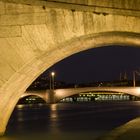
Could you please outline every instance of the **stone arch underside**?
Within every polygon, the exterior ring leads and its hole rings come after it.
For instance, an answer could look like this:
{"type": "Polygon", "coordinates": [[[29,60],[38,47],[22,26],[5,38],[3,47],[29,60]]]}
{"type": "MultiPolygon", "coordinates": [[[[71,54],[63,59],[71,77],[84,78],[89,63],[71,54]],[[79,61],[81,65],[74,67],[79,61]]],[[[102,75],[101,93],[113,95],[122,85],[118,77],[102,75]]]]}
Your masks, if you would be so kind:
{"type": "Polygon", "coordinates": [[[19,100],[23,98],[25,98],[31,96],[35,96],[40,98],[46,102],[46,104],[48,100],[44,97],[44,95],[33,93],[26,93],[28,94],[24,93],[20,98],[19,100]]]}
{"type": "Polygon", "coordinates": [[[39,58],[35,59],[24,67],[22,68],[20,72],[15,73],[13,77],[1,88],[1,96],[5,102],[0,107],[2,113],[0,115],[0,119],[4,122],[0,124],[1,125],[0,129],[3,133],[3,129],[5,131],[7,123],[12,112],[15,106],[21,95],[32,82],[33,81],[43,72],[52,65],[66,57],[78,52],[92,48],[97,47],[112,45],[121,45],[126,46],[124,45],[135,46],[140,46],[139,34],[132,33],[114,32],[107,32],[109,33],[104,33],[89,35],[80,37],[73,40],[71,40],[63,44],[57,49],[48,53],[48,52],[44,54],[39,58]],[[2,114],[6,114],[4,118],[2,114]],[[5,111],[6,109],[6,113],[4,113],[5,111]],[[52,60],[53,57],[53,62],[52,60]],[[7,89],[9,90],[4,90],[7,89]]]}
{"type": "Polygon", "coordinates": [[[0,52],[0,118],[0,134],[3,134],[6,128],[7,123],[12,112],[16,104],[20,97],[25,91],[30,84],[42,73],[48,68],[57,62],[75,53],[86,50],[92,48],[111,45],[124,45],[135,46],[140,47],[140,30],[139,26],[140,24],[140,20],[139,16],[132,16],[125,14],[121,15],[113,14],[109,12],[105,15],[91,11],[81,11],[83,10],[74,11],[70,9],[52,8],[43,8],[39,5],[31,5],[11,3],[0,0],[0,45],[1,43],[0,52]]]}

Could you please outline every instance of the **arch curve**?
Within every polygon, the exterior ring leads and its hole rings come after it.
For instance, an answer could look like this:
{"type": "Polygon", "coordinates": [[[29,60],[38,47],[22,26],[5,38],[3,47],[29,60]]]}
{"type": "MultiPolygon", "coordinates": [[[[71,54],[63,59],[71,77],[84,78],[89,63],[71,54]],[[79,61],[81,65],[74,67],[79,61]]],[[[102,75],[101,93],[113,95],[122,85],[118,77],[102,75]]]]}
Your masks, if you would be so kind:
{"type": "Polygon", "coordinates": [[[140,87],[86,87],[84,88],[78,88],[62,89],[56,89],[55,92],[55,97],[57,102],[59,102],[61,99],[71,96],[81,93],[85,92],[89,93],[87,92],[94,92],[96,91],[101,92],[105,91],[103,92],[112,92],[112,93],[114,92],[120,94],[118,93],[122,93],[132,95],[138,97],[140,97],[140,87]]]}
{"type": "Polygon", "coordinates": [[[28,94],[24,93],[20,98],[19,100],[25,98],[32,96],[33,96],[37,97],[41,99],[45,102],[47,103],[47,102],[44,97],[39,94],[36,94],[32,93],[28,94]]]}
{"type": "Polygon", "coordinates": [[[82,36],[75,38],[74,38],[56,46],[56,49],[48,53],[49,52],[45,52],[42,56],[38,57],[38,59],[29,63],[32,65],[37,64],[41,67],[38,73],[32,81],[34,80],[42,73],[47,69],[56,63],[76,53],[80,53],[79,52],[94,48],[103,47],[103,46],[105,47],[113,45],[127,46],[140,47],[140,34],[136,33],[128,32],[118,32],[115,31],[111,32],[104,32],[82,36]]]}
{"type": "Polygon", "coordinates": [[[114,31],[112,32],[103,32],[95,34],[86,35],[75,38],[73,38],[70,40],[64,42],[64,43],[60,44],[57,46],[52,50],[48,52],[43,52],[43,54],[33,59],[28,62],[18,71],[1,87],[0,92],[0,97],[2,97],[4,101],[0,101],[0,108],[1,112],[0,116],[0,120],[2,123],[0,125],[0,132],[1,132],[5,131],[7,123],[12,112],[16,104],[20,97],[25,91],[32,82],[42,73],[51,66],[57,62],[73,54],[89,49],[98,47],[111,45],[134,46],[139,47],[140,45],[140,35],[139,33],[125,32],[118,32],[114,31]],[[5,114],[5,117],[3,117],[3,114],[5,114]]]}

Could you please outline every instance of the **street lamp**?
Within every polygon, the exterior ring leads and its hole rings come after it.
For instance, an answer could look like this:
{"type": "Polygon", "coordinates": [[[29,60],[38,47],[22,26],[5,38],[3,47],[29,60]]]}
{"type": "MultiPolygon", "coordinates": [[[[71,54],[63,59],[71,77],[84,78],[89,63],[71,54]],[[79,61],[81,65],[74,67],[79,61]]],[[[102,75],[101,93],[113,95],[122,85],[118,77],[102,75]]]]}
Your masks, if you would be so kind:
{"type": "Polygon", "coordinates": [[[51,72],[50,79],[50,91],[51,89],[54,90],[54,80],[55,72],[51,72]]]}
{"type": "Polygon", "coordinates": [[[135,75],[135,71],[133,71],[133,87],[137,86],[136,85],[136,81],[134,80],[136,80],[135,75]]]}
{"type": "Polygon", "coordinates": [[[135,88],[136,84],[136,73],[139,77],[140,76],[140,72],[136,71],[133,71],[133,85],[135,88]]]}

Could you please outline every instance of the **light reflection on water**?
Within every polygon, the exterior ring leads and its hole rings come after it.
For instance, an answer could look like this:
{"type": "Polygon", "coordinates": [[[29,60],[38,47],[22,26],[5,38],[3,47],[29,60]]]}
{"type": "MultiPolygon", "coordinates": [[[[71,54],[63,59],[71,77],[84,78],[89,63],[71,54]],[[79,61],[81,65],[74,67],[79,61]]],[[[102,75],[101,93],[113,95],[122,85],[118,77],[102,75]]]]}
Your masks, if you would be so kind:
{"type": "Polygon", "coordinates": [[[140,102],[132,102],[126,101],[128,102],[106,102],[86,103],[66,104],[60,103],[62,104],[42,105],[18,105],[15,109],[10,120],[6,133],[5,137],[0,137],[0,140],[57,140],[66,140],[76,139],[83,140],[87,139],[90,140],[94,140],[98,137],[107,132],[118,126],[123,124],[136,117],[140,116],[140,112],[139,110],[140,106],[140,102]]]}
{"type": "Polygon", "coordinates": [[[58,115],[58,111],[57,113],[58,107],[57,109],[58,105],[59,104],[51,104],[50,107],[50,119],[51,123],[50,130],[51,132],[60,133],[58,126],[58,122],[57,124],[58,121],[58,117],[59,119],[58,115]]]}
{"type": "Polygon", "coordinates": [[[50,105],[50,112],[51,110],[50,115],[50,117],[53,121],[53,119],[57,119],[58,118],[57,109],[57,104],[54,104],[50,105]]]}

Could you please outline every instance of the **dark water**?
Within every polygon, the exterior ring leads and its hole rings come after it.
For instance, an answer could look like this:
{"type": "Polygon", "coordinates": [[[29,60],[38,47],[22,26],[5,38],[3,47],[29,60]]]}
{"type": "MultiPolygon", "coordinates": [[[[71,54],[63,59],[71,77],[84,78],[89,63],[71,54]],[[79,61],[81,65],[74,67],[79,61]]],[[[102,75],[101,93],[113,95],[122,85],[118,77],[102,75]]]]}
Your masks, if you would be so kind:
{"type": "Polygon", "coordinates": [[[106,102],[84,103],[75,103],[71,104],[67,103],[62,103],[50,105],[18,105],[15,109],[10,119],[5,136],[0,138],[0,140],[70,140],[74,139],[85,140],[93,140],[102,135],[108,132],[114,128],[119,126],[135,118],[140,116],[140,101],[131,102],[133,101],[124,101],[122,102],[106,102]]]}

